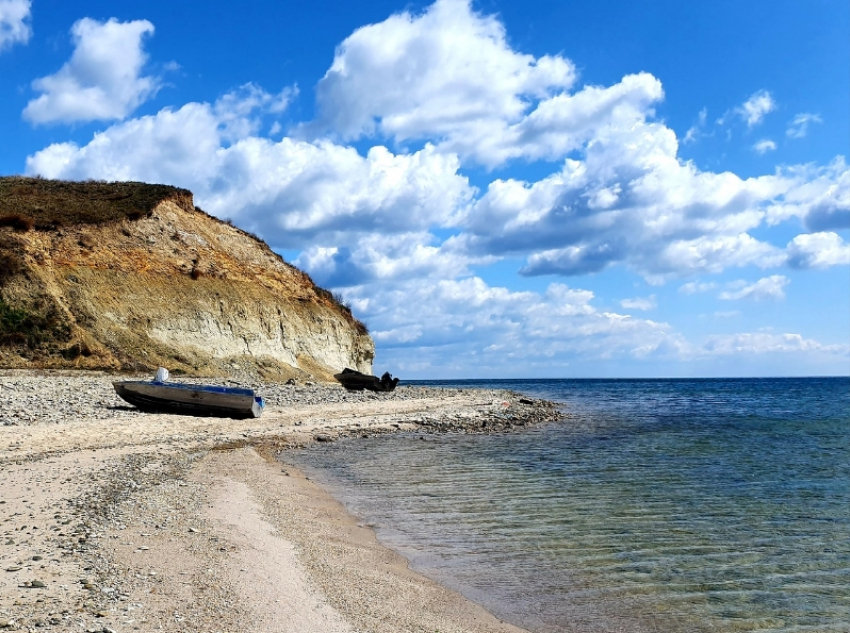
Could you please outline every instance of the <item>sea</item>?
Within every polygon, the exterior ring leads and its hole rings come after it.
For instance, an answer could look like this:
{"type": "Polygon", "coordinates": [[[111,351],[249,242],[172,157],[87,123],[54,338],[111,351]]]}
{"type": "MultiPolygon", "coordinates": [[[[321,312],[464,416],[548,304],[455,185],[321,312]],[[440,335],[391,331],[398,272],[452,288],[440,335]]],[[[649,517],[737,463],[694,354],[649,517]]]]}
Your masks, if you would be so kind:
{"type": "Polygon", "coordinates": [[[537,633],[584,631],[673,632],[789,631],[850,632],[850,377],[831,378],[610,380],[487,380],[407,382],[453,389],[502,388],[559,402],[565,415],[559,422],[517,432],[492,435],[400,434],[367,439],[350,439],[285,454],[284,459],[304,469],[375,531],[382,543],[407,557],[412,568],[469,597],[500,618],[537,633]]]}

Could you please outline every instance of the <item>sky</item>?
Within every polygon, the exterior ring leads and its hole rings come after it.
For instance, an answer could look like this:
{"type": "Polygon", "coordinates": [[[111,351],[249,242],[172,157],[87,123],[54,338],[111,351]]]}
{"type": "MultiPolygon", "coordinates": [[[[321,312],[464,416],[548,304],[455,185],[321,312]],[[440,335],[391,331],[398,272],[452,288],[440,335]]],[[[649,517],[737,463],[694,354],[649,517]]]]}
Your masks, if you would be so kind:
{"type": "Polygon", "coordinates": [[[376,340],[375,369],[408,378],[663,377],[850,375],[850,5],[844,0],[771,1],[585,0],[290,1],[148,0],[100,1],[0,0],[0,173],[70,179],[139,180],[192,189],[196,205],[262,237],[274,250],[348,301],[376,340]]]}

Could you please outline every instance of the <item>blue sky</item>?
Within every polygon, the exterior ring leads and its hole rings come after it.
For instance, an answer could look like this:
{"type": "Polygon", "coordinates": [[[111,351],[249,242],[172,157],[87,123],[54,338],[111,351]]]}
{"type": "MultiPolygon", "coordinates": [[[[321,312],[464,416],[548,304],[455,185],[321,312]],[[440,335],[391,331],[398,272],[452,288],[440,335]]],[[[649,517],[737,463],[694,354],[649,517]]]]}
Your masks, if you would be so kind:
{"type": "Polygon", "coordinates": [[[690,2],[439,0],[435,3],[351,2],[74,2],[0,0],[0,173],[163,182],[190,188],[203,209],[255,232],[321,284],[343,293],[374,334],[377,366],[408,378],[507,377],[814,375],[850,373],[850,11],[846,1],[690,2]]]}

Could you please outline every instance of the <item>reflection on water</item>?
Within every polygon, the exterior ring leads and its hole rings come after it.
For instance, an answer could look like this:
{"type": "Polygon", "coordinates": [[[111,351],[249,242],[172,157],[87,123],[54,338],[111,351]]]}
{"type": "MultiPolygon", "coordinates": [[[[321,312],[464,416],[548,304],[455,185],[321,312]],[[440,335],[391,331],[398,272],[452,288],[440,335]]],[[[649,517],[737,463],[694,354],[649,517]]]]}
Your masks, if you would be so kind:
{"type": "Polygon", "coordinates": [[[850,382],[846,379],[799,380],[601,381],[525,381],[507,386],[561,400],[575,417],[558,424],[508,436],[398,436],[346,441],[284,456],[286,460],[307,468],[341,498],[353,513],[372,523],[383,541],[407,556],[413,567],[464,593],[503,618],[536,631],[850,631],[850,382]]]}

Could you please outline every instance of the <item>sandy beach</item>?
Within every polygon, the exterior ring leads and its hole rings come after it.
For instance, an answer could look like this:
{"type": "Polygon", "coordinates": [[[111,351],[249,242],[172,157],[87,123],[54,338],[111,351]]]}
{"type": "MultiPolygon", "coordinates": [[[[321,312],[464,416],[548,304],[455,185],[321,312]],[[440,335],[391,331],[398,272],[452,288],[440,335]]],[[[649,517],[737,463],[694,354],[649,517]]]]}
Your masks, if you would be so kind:
{"type": "Polygon", "coordinates": [[[299,471],[274,460],[279,450],[351,436],[371,436],[403,430],[426,432],[502,432],[557,417],[551,405],[495,390],[447,390],[401,387],[392,394],[348,393],[336,385],[255,385],[270,403],[261,419],[239,420],[141,413],[125,406],[112,392],[111,376],[93,373],[37,374],[33,372],[0,373],[0,455],[0,629],[28,631],[156,631],[217,632],[250,630],[259,632],[438,631],[519,631],[456,593],[408,569],[407,560],[380,545],[371,529],[358,523],[339,503],[299,471]]]}

